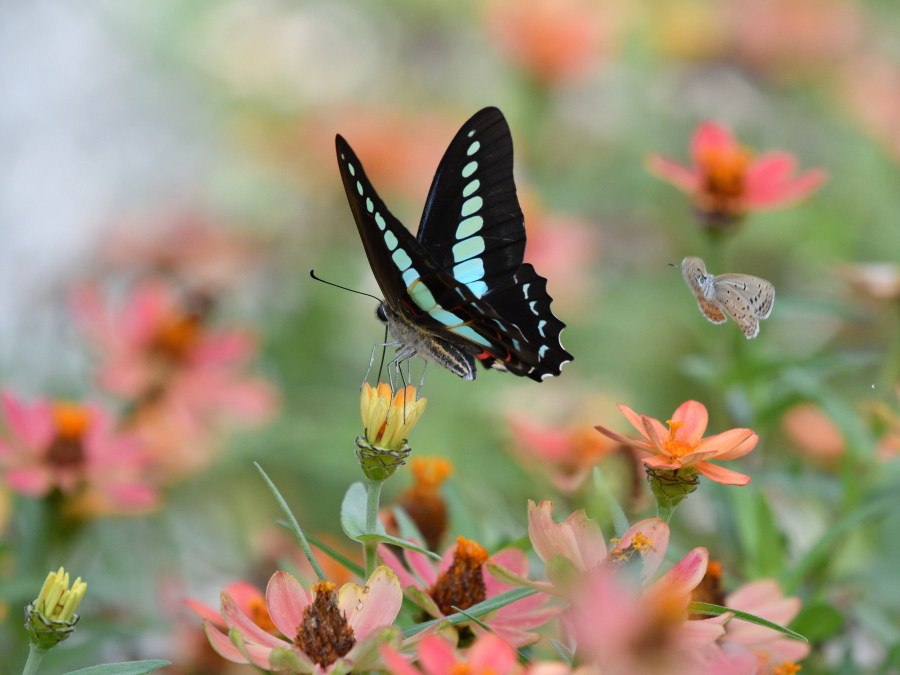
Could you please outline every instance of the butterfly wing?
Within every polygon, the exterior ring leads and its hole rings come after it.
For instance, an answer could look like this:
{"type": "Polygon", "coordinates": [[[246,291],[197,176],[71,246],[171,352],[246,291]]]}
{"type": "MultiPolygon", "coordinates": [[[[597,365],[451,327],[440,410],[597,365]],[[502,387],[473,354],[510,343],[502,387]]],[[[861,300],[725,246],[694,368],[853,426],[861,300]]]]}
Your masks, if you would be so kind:
{"type": "Polygon", "coordinates": [[[715,303],[708,300],[704,297],[703,291],[700,280],[706,277],[706,270],[704,261],[697,257],[686,257],[682,262],[681,266],[683,277],[688,286],[697,298],[698,305],[701,311],[708,320],[715,324],[719,324],[723,323],[727,320],[724,313],[715,303]]]}
{"type": "Polygon", "coordinates": [[[421,220],[417,237],[439,266],[467,285],[478,298],[509,282],[523,262],[526,240],[524,220],[517,198],[513,174],[513,145],[509,127],[502,113],[496,108],[485,108],[477,113],[462,126],[448,147],[435,174],[421,220]]]}
{"type": "Polygon", "coordinates": [[[738,324],[748,339],[756,337],[759,331],[759,319],[767,318],[771,312],[774,300],[774,286],[766,280],[748,275],[738,274],[728,274],[719,276],[714,279],[715,298],[720,307],[738,324]]]}

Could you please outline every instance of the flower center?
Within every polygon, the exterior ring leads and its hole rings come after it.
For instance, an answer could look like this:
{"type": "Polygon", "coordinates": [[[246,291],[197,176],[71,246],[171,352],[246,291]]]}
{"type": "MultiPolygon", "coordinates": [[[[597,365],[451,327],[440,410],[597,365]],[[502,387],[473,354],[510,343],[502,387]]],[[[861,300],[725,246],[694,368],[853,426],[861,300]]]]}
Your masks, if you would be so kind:
{"type": "Polygon", "coordinates": [[[448,671],[450,675],[475,675],[476,671],[478,675],[497,675],[497,671],[493,668],[489,667],[484,667],[477,671],[473,667],[468,663],[456,663],[451,665],[448,671]]]}
{"type": "Polygon", "coordinates": [[[705,182],[702,189],[700,208],[705,211],[726,214],[740,213],[746,186],[746,172],[752,161],[751,154],[746,148],[730,148],[708,147],[697,158],[705,182]]]}
{"type": "Polygon", "coordinates": [[[664,447],[669,454],[675,458],[680,458],[697,450],[695,446],[677,438],[678,431],[685,426],[684,422],[678,421],[666,420],[669,427],[669,431],[663,442],[664,447]]]}
{"type": "Polygon", "coordinates": [[[297,632],[294,643],[306,656],[323,668],[326,668],[348,653],[356,643],[354,634],[346,619],[337,606],[335,588],[335,584],[320,579],[311,586],[316,598],[303,612],[303,618],[297,632]]]}
{"type": "Polygon", "coordinates": [[[464,610],[486,599],[486,590],[482,568],[488,557],[486,550],[476,543],[459,536],[453,563],[449,569],[438,578],[430,594],[440,610],[445,616],[454,613],[454,606],[464,610]]]}
{"type": "Polygon", "coordinates": [[[251,620],[264,631],[271,633],[275,631],[276,627],[270,616],[264,597],[253,597],[248,602],[248,608],[251,620]]]}
{"type": "Polygon", "coordinates": [[[627,547],[621,547],[621,540],[617,539],[610,540],[617,545],[604,560],[600,566],[618,571],[622,571],[629,568],[640,570],[639,563],[646,554],[654,550],[655,539],[650,539],[639,532],[632,536],[630,543],[627,547]]]}
{"type": "Polygon", "coordinates": [[[783,662],[771,670],[771,675],[794,675],[801,670],[801,666],[792,662],[783,662]]]}
{"type": "Polygon", "coordinates": [[[83,437],[89,427],[91,419],[89,410],[83,406],[62,402],[53,404],[52,412],[53,420],[56,427],[56,435],[47,450],[45,457],[47,462],[58,468],[70,469],[79,467],[84,461],[83,437]]]}
{"type": "Polygon", "coordinates": [[[439,544],[446,530],[447,524],[447,507],[439,491],[442,484],[452,473],[453,467],[448,461],[437,458],[419,458],[412,461],[410,467],[414,480],[413,485],[401,495],[397,502],[415,523],[422,534],[429,549],[434,550],[439,544]]]}
{"type": "Polygon", "coordinates": [[[158,353],[174,361],[183,361],[198,342],[201,330],[201,319],[199,315],[194,313],[186,313],[174,312],[161,322],[153,339],[152,349],[158,353]]]}
{"type": "MultiPolygon", "coordinates": [[[[710,560],[708,564],[706,573],[700,583],[692,592],[692,602],[703,602],[723,606],[725,603],[725,593],[721,586],[722,566],[719,562],[710,560]]],[[[688,619],[703,619],[708,618],[707,615],[694,614],[690,614],[688,619]]]]}

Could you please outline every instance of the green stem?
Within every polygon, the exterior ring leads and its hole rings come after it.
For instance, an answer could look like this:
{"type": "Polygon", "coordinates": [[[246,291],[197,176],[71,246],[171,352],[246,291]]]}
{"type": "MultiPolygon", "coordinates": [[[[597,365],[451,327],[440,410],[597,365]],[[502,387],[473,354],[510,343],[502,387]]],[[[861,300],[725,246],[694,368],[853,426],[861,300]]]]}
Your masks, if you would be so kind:
{"type": "MultiPolygon", "coordinates": [[[[380,494],[384,480],[375,480],[367,477],[366,534],[376,534],[377,528],[380,494]]],[[[376,551],[378,542],[374,540],[369,540],[364,544],[366,575],[366,580],[370,577],[374,571],[376,566],[376,551]]]]}
{"type": "MultiPolygon", "coordinates": [[[[900,317],[895,315],[892,320],[892,327],[893,337],[884,361],[879,380],[879,393],[886,393],[892,391],[900,378],[900,317]]],[[[900,309],[900,305],[895,305],[892,309],[900,309]]]]}
{"type": "Polygon", "coordinates": [[[31,644],[29,654],[22,675],[35,675],[38,671],[41,661],[49,650],[38,646],[34,644],[31,644]]]}

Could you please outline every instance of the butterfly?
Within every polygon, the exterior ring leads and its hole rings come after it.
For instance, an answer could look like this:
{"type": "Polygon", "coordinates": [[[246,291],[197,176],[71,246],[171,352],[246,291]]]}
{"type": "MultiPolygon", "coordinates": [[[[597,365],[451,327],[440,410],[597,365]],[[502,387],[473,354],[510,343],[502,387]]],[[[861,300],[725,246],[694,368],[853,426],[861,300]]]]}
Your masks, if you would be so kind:
{"type": "Polygon", "coordinates": [[[513,175],[513,144],[508,124],[499,109],[491,107],[480,110],[463,125],[448,147],[434,176],[416,236],[391,214],[365,175],[361,162],[341,135],[336,136],[337,156],[343,183],[370,265],[384,297],[376,316],[386,323],[395,340],[388,345],[400,348],[394,364],[418,356],[437,363],[466,380],[475,380],[477,363],[538,381],[560,374],[562,365],[574,358],[560,344],[560,333],[566,325],[552,314],[545,279],[523,261],[526,239],[523,215],[518,202],[513,175]]]}
{"type": "Polygon", "coordinates": [[[774,286],[768,281],[758,277],[744,274],[726,274],[715,276],[707,273],[704,261],[697,257],[686,257],[679,266],[686,282],[697,298],[699,308],[711,323],[720,324],[726,322],[726,313],[737,323],[748,339],[756,337],[759,332],[759,320],[768,318],[772,310],[775,294],[774,286]]]}

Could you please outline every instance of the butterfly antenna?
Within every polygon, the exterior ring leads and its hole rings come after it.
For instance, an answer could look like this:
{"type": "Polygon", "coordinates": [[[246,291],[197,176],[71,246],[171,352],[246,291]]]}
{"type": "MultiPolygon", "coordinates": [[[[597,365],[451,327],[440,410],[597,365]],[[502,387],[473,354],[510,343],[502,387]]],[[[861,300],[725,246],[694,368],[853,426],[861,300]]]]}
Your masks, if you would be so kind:
{"type": "Polygon", "coordinates": [[[679,265],[671,264],[673,263],[668,263],[668,265],[676,268],[681,269],[683,270],[684,268],[679,265]]]}
{"type": "Polygon", "coordinates": [[[325,280],[315,275],[314,270],[310,270],[310,276],[315,280],[335,287],[343,290],[362,295],[372,298],[382,303],[382,299],[370,294],[345,287],[325,280]]]}

